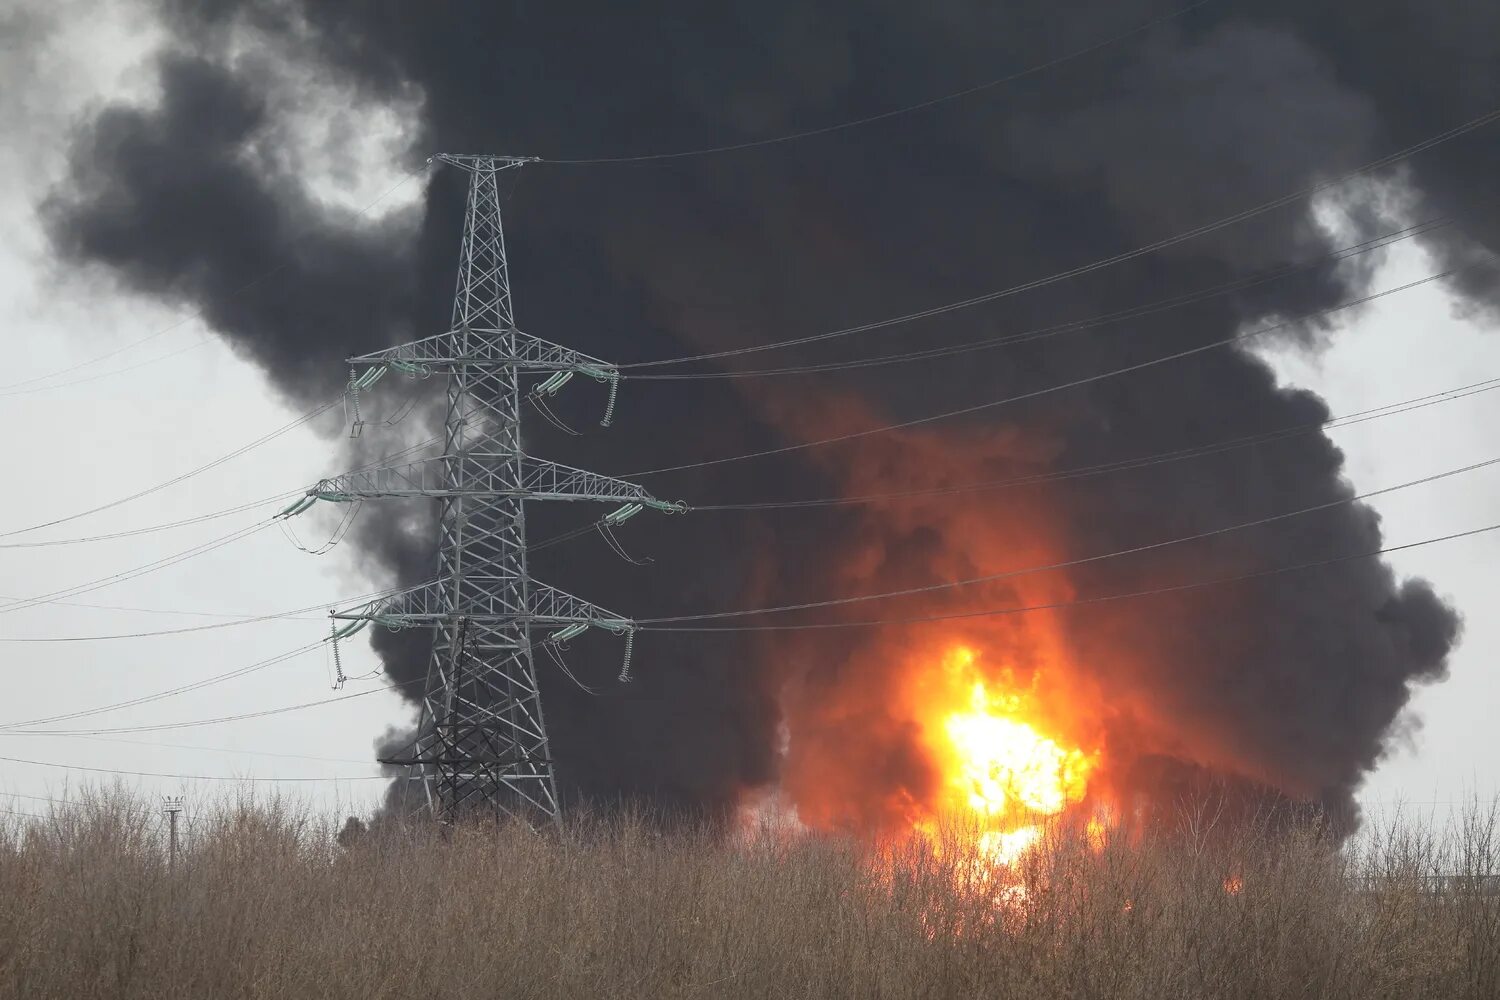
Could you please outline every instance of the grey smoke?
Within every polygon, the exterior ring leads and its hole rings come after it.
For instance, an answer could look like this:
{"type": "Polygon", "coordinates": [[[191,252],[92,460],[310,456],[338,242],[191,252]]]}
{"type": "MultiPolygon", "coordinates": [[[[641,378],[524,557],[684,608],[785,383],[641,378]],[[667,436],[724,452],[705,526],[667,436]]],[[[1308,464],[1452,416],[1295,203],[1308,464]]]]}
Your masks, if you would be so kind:
{"type": "MultiPolygon", "coordinates": [[[[905,117],[785,145],[644,166],[527,167],[506,208],[518,318],[529,331],[623,362],[796,336],[958,299],[1123,251],[1318,180],[1483,112],[1498,95],[1494,8],[1382,0],[1347,18],[1336,5],[1211,3],[1168,25],[1012,85],[905,117]]],[[[58,254],[110,269],[140,291],[195,306],[287,396],[304,404],[338,391],[344,355],[439,330],[446,319],[462,194],[457,178],[436,175],[420,222],[354,218],[310,199],[291,166],[251,155],[278,126],[266,65],[281,60],[376,100],[421,95],[407,167],[434,151],[493,151],[569,158],[721,145],[872,113],[999,76],[1168,12],[1176,3],[941,3],[703,5],[685,10],[517,4],[414,10],[349,3],[162,4],[175,39],[156,60],[163,96],[154,107],[108,107],[78,126],[69,180],[44,208],[58,254]],[[230,37],[255,37],[260,61],[231,56],[230,37]],[[278,273],[248,291],[243,282],[273,266],[278,273]]],[[[1218,770],[1352,814],[1352,792],[1377,759],[1415,684],[1441,677],[1460,623],[1429,587],[1370,560],[1236,588],[1233,601],[1206,591],[1068,614],[1069,632],[1105,687],[1151,691],[1192,729],[1210,730],[1236,761],[1218,770]],[[1139,646],[1124,668],[1108,655],[1122,633],[1139,646]]],[[[577,794],[640,796],[717,812],[776,776],[777,694],[790,673],[858,670],[862,643],[750,636],[644,638],[635,689],[592,700],[549,673],[546,694],[564,783],[577,794]]],[[[925,583],[934,572],[924,540],[853,511],[702,515],[632,524],[631,543],[658,561],[642,571],[585,542],[537,556],[537,575],[629,615],[664,615],[827,596],[840,552],[877,538],[890,555],[862,590],[925,583]]],[[[792,394],[852,388],[892,420],[1020,392],[1225,337],[1243,323],[1328,306],[1365,288],[1369,262],[1327,266],[1161,316],[912,369],[799,380],[792,394]]],[[[1267,367],[1244,352],[1218,351],[996,413],[978,426],[1048,435],[1057,453],[998,475],[1144,455],[1318,419],[1327,411],[1314,395],[1278,389],[1267,367]]],[[[1338,449],[1317,434],[1251,450],[1052,487],[1047,500],[1074,526],[1068,555],[1089,555],[1349,495],[1338,449]]],[[[1303,259],[1326,244],[1303,205],[1040,292],[802,356],[953,342],[1103,313],[1303,259]]],[[[576,440],[529,429],[533,450],[606,472],[652,467],[785,443],[760,388],[722,382],[627,384],[616,429],[576,440]]],[[[1247,571],[1378,547],[1376,516],[1357,504],[1158,557],[1102,563],[1074,581],[1081,595],[1139,589],[1192,563],[1247,571]]],[[[1500,230],[1473,207],[1495,196],[1500,133],[1489,129],[1426,152],[1398,172],[1423,213],[1454,214],[1461,223],[1425,240],[1440,259],[1500,248],[1500,230]]],[[[827,464],[798,455],[651,479],[659,495],[704,500],[818,495],[838,488],[827,464]]],[[[356,538],[370,564],[393,581],[419,583],[433,566],[425,513],[390,509],[362,520],[356,538]]],[[[377,639],[392,677],[416,685],[426,664],[420,636],[377,639]]],[[[1203,762],[1150,755],[1141,784],[1164,788],[1203,762]]],[[[1391,221],[1387,206],[1354,203],[1354,226],[1376,232],[1391,221]]],[[[1494,274],[1476,272],[1454,287],[1488,309],[1494,274]]],[[[615,651],[602,642],[584,651],[583,671],[605,677],[615,651]]],[[[577,512],[538,511],[535,536],[576,523],[577,512]]],[[[585,424],[601,402],[583,389],[567,404],[585,424]]]]}

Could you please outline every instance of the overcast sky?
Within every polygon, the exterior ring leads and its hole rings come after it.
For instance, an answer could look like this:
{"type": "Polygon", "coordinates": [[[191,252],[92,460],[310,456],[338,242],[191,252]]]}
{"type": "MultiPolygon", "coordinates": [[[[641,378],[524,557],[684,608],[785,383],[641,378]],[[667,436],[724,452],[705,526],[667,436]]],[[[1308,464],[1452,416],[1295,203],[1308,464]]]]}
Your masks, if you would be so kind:
{"type": "MultiPolygon", "coordinates": [[[[41,47],[21,46],[20,20],[0,21],[5,140],[0,146],[0,334],[6,345],[0,402],[9,430],[9,487],[0,498],[0,532],[11,533],[130,495],[198,467],[301,416],[194,317],[118,291],[104,275],[58,273],[35,218],[37,203],[61,175],[69,124],[89,103],[126,94],[150,101],[150,82],[135,70],[155,41],[151,25],[122,4],[71,19],[41,47]]],[[[331,604],[375,588],[340,547],[318,557],[302,553],[273,526],[184,562],[62,600],[0,610],[5,677],[0,723],[24,722],[147,695],[273,657],[327,634],[323,612],[175,635],[96,641],[44,640],[184,628],[331,604]]],[[[256,788],[308,798],[320,808],[365,811],[381,792],[369,748],[386,727],[411,724],[411,711],[371,677],[334,692],[326,646],[223,684],[49,728],[87,730],[211,719],[355,694],[362,696],[266,717],[141,734],[0,736],[2,791],[45,798],[110,776],[62,766],[224,777],[327,779],[263,783],[256,788]]],[[[1490,608],[1500,536],[1484,536],[1393,555],[1398,572],[1425,575],[1465,615],[1466,631],[1448,680],[1421,690],[1396,749],[1367,785],[1363,801],[1376,809],[1403,798],[1443,816],[1454,798],[1494,795],[1500,771],[1490,726],[1500,691],[1493,660],[1500,632],[1490,608]]],[[[1347,323],[1320,354],[1284,350],[1272,359],[1285,382],[1317,390],[1340,415],[1500,375],[1500,337],[1455,315],[1442,290],[1428,286],[1382,300],[1347,323]]],[[[0,539],[4,547],[111,533],[197,516],[300,488],[337,469],[336,435],[344,433],[344,411],[338,409],[183,483],[97,514],[0,539]]],[[[1335,432],[1356,488],[1363,492],[1492,457],[1500,395],[1488,393],[1335,432]]],[[[279,507],[271,500],[254,509],[187,527],[92,543],[0,549],[4,599],[42,596],[133,569],[253,524],[279,507]]],[[[1391,546],[1495,522],[1500,471],[1493,468],[1375,499],[1391,546]]],[[[311,177],[315,189],[351,205],[366,205],[398,177],[379,153],[381,138],[400,137],[400,110],[371,108],[368,174],[354,178],[311,177]]],[[[124,776],[121,781],[150,794],[183,792],[199,804],[238,786],[232,781],[124,776]]],[[[1421,253],[1400,243],[1372,284],[1379,289],[1429,273],[1421,253]]],[[[369,672],[375,661],[361,637],[344,645],[344,668],[351,676],[369,672]]],[[[420,198],[421,177],[383,201],[373,212],[401,212],[420,198]]],[[[328,539],[334,522],[305,519],[296,526],[308,548],[328,539]]],[[[36,799],[16,799],[17,811],[39,808],[36,799]]]]}

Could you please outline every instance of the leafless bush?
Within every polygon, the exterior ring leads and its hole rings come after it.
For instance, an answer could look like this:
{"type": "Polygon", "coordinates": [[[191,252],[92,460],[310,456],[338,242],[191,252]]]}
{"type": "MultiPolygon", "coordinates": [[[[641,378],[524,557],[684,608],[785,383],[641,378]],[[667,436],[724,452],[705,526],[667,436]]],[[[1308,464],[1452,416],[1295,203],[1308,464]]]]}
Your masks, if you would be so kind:
{"type": "Polygon", "coordinates": [[[1222,826],[1193,813],[1176,827],[1109,836],[1057,824],[1019,865],[1023,885],[974,853],[970,832],[951,826],[933,839],[877,844],[764,829],[740,837],[683,829],[670,833],[636,815],[592,816],[543,833],[515,824],[465,826],[441,835],[426,825],[350,827],[277,800],[229,801],[191,821],[176,868],[169,869],[157,810],[117,792],[94,793],[39,820],[13,820],[0,833],[0,995],[31,998],[797,997],[1482,998],[1500,997],[1500,828],[1495,811],[1474,808],[1452,832],[1393,821],[1337,850],[1312,819],[1222,826]]]}

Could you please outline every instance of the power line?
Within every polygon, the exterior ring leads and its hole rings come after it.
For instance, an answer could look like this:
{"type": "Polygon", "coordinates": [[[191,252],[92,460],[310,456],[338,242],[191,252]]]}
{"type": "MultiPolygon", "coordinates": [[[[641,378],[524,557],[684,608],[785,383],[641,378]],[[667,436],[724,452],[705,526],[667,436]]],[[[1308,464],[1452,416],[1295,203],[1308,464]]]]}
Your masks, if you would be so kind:
{"type": "Polygon", "coordinates": [[[223,464],[308,422],[335,406],[341,401],[341,397],[324,403],[290,422],[252,441],[201,466],[135,493],[74,514],[21,528],[0,532],[0,538],[9,537],[68,522],[125,504],[168,488],[223,464]]]}
{"type": "MultiPolygon", "coordinates": [[[[214,342],[212,337],[206,336],[198,340],[165,353],[122,367],[67,381],[0,392],[0,398],[6,398],[41,393],[63,388],[116,378],[127,373],[203,348],[214,342]]],[[[181,322],[186,322],[191,316],[181,322]]]]}
{"type": "MultiPolygon", "coordinates": [[[[1430,394],[1322,420],[1290,425],[1280,429],[1136,458],[1076,467],[1026,476],[958,485],[858,495],[797,500],[731,504],[693,504],[689,509],[696,511],[788,509],[850,505],[1001,489],[1089,477],[1213,455],[1261,444],[1272,443],[1326,430],[1335,430],[1386,417],[1401,414],[1499,389],[1500,378],[1493,378],[1430,394]]],[[[563,535],[548,542],[564,541],[563,535]]]]}
{"type": "Polygon", "coordinates": [[[387,691],[395,692],[394,686],[382,686],[347,694],[274,708],[225,716],[168,723],[72,730],[35,730],[6,728],[0,731],[0,736],[89,736],[170,731],[268,717],[361,698],[387,691]]]}
{"type": "Polygon", "coordinates": [[[541,162],[563,165],[621,164],[683,159],[781,144],[801,139],[843,131],[940,105],[1008,84],[1106,48],[1183,16],[1212,1],[1199,0],[1190,5],[1140,24],[1126,31],[1002,77],[941,96],[899,108],[826,126],[783,134],[778,136],[723,145],[670,152],[624,156],[581,158],[545,158],[541,162]]]}
{"type": "Polygon", "coordinates": [[[31,795],[15,792],[6,791],[0,794],[0,799],[7,798],[18,798],[51,803],[55,803],[69,805],[80,805],[84,803],[74,800],[62,799],[51,796],[41,796],[31,795]]]}
{"type": "Polygon", "coordinates": [[[637,627],[643,631],[692,633],[796,631],[852,628],[902,624],[912,624],[1009,615],[1061,609],[1157,596],[1232,583],[1245,582],[1391,554],[1449,541],[1464,539],[1499,530],[1500,522],[1490,525],[1404,544],[1233,576],[1228,576],[1130,592],[1026,606],[932,615],[839,622],[775,625],[729,626],[654,626],[642,623],[637,627]]]}
{"type": "Polygon", "coordinates": [[[977,584],[1070,568],[1201,540],[1304,515],[1345,506],[1412,487],[1431,483],[1499,464],[1500,456],[1479,462],[1386,487],[1247,521],[1160,541],[1045,565],[1028,567],[975,577],[873,594],[753,609],[658,618],[637,619],[644,624],[670,623],[742,617],[816,609],[937,592],[977,584]]]}
{"type": "Polygon", "coordinates": [[[128,700],[54,716],[0,724],[0,731],[69,721],[142,705],[198,690],[262,670],[321,648],[329,640],[322,638],[317,641],[259,661],[197,681],[128,700]]]}
{"type": "MultiPolygon", "coordinates": [[[[244,612],[219,612],[179,609],[146,608],[130,606],[98,604],[61,600],[48,601],[37,603],[95,610],[100,610],[147,614],[156,614],[213,617],[230,619],[252,617],[256,613],[244,612]]],[[[0,601],[18,601],[23,599],[0,596],[0,601]]]]}
{"type": "Polygon", "coordinates": [[[1493,254],[1479,260],[1445,270],[1398,286],[1362,296],[1326,308],[1309,311],[1300,316],[1108,371],[1012,396],[896,423],[821,439],[715,459],[625,473],[629,476],[642,476],[700,468],[797,451],[856,439],[982,411],[1090,384],[1231,345],[1246,342],[1275,331],[1295,326],[1313,317],[1327,315],[1359,306],[1476,268],[1494,263],[1500,256],[1493,254]]]}
{"type": "MultiPolygon", "coordinates": [[[[229,508],[150,526],[97,535],[30,542],[0,543],[0,548],[28,548],[89,543],[139,535],[204,522],[306,494],[305,487],[265,497],[229,508]]],[[[362,471],[404,456],[441,441],[441,436],[432,436],[366,465],[349,471],[355,472],[362,471]]],[[[34,529],[20,529],[6,534],[15,534],[34,529]]],[[[173,483],[159,485],[156,489],[165,488],[173,483]]]]}
{"type": "Polygon", "coordinates": [[[0,813],[13,816],[35,819],[47,819],[52,818],[46,814],[4,808],[0,808],[0,813]]]}
{"type": "MultiPolygon", "coordinates": [[[[1338,429],[1375,419],[1401,414],[1500,388],[1500,378],[1481,381],[1406,400],[1276,430],[1153,455],[1014,478],[959,485],[850,496],[734,504],[693,504],[694,511],[789,509],[851,505],[994,490],[1095,476],[1213,455],[1265,443],[1271,443],[1324,430],[1338,429]]],[[[0,642],[77,642],[152,637],[199,632],[275,620],[292,619],[324,607],[324,603],[287,611],[251,615],[230,613],[81,604],[76,606],[141,613],[197,615],[234,619],[216,624],[115,634],[82,636],[0,637],[0,642]]],[[[529,546],[533,552],[594,532],[597,526],[591,522],[529,546]]],[[[377,593],[344,599],[343,603],[381,595],[377,593]]]]}
{"type": "MultiPolygon", "coordinates": [[[[311,755],[220,747],[211,747],[194,744],[181,744],[160,742],[155,740],[134,740],[59,731],[32,731],[24,735],[33,736],[58,735],[68,738],[156,749],[170,749],[291,759],[330,763],[369,764],[369,759],[337,758],[311,755]]],[[[0,732],[0,736],[21,734],[0,732]]],[[[4,793],[0,793],[0,799],[4,799],[4,793]]]]}
{"type": "Polygon", "coordinates": [[[89,536],[26,542],[0,543],[0,549],[37,548],[92,543],[142,535],[197,524],[247,511],[300,495],[303,491],[289,491],[279,494],[265,497],[229,508],[154,525],[89,536]]]}
{"type": "Polygon", "coordinates": [[[1155,242],[1069,269],[992,292],[898,316],[802,337],[745,347],[658,360],[617,365],[622,371],[716,359],[812,343],[889,327],[978,305],[1055,284],[1187,242],[1281,207],[1300,202],[1355,178],[1386,167],[1500,119],[1500,107],[1450,129],[1339,175],[1155,242]]]}
{"type": "Polygon", "coordinates": [[[1092,317],[927,349],[837,361],[817,362],[776,368],[679,373],[635,374],[628,377],[635,381],[680,381],[816,374],[868,368],[941,358],[1037,341],[1060,335],[1094,329],[1119,322],[1162,313],[1282,279],[1295,274],[1392,246],[1399,242],[1428,234],[1453,224],[1453,219],[1439,217],[1295,263],[1270,272],[1236,279],[1190,292],[1092,317]]]}
{"type": "Polygon", "coordinates": [[[595,532],[598,528],[598,522],[597,521],[557,534],[537,543],[528,546],[528,551],[538,551],[573,539],[583,535],[595,532]]]}
{"type": "MultiPolygon", "coordinates": [[[[244,528],[147,564],[61,590],[0,605],[0,614],[51,602],[60,597],[66,597],[88,592],[149,573],[203,554],[265,529],[277,521],[277,517],[269,517],[244,528]]],[[[405,450],[411,451],[424,445],[418,444],[405,450]]],[[[155,486],[152,491],[165,487],[168,483],[155,486]]],[[[225,456],[214,463],[221,462],[232,456],[225,456]]]]}
{"type": "MultiPolygon", "coordinates": [[[[0,724],[0,732],[32,726],[68,721],[141,705],[187,693],[250,674],[321,648],[331,640],[322,637],[316,642],[304,645],[248,665],[200,680],[129,700],[55,716],[0,724]]],[[[394,592],[389,590],[364,595],[356,600],[381,597],[394,592]]]]}
{"type": "Polygon", "coordinates": [[[47,603],[56,597],[68,597],[96,590],[168,567],[222,547],[261,531],[273,524],[275,518],[268,518],[254,524],[149,563],[67,588],[1,605],[0,615],[47,603]]]}
{"type": "MultiPolygon", "coordinates": [[[[282,612],[242,617],[227,621],[177,628],[114,634],[77,636],[0,636],[0,642],[75,642],[126,639],[185,634],[228,628],[274,620],[289,620],[329,606],[330,602],[321,602],[314,605],[282,612]]],[[[389,589],[330,603],[345,603],[376,598],[389,593],[389,589]]]]}
{"type": "Polygon", "coordinates": [[[267,777],[179,774],[63,764],[50,761],[41,761],[0,755],[0,761],[86,772],[184,780],[205,780],[247,782],[305,782],[328,781],[385,780],[383,775],[349,775],[314,777],[267,777]]]}

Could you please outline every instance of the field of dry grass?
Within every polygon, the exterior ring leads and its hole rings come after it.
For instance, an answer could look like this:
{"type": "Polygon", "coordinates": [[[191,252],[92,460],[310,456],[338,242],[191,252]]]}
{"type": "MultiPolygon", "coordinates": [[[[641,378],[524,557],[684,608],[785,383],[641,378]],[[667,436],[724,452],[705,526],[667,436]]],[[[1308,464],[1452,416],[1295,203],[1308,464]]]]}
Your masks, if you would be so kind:
{"type": "Polygon", "coordinates": [[[1307,833],[1204,835],[1189,824],[1169,835],[1093,849],[1061,830],[1025,861],[1025,892],[998,882],[957,843],[877,849],[838,839],[759,834],[735,840],[694,833],[658,834],[638,819],[584,822],[541,835],[519,826],[460,829],[448,837],[394,830],[339,846],[336,827],[274,803],[242,805],[196,818],[174,871],[168,868],[157,805],[110,793],[42,820],[14,821],[0,837],[0,996],[34,998],[420,998],[731,997],[1466,998],[1500,998],[1500,900],[1487,877],[1500,874],[1500,828],[1493,814],[1475,814],[1457,831],[1383,830],[1334,855],[1307,833]],[[1427,876],[1462,875],[1439,885],[1427,876]]]}

